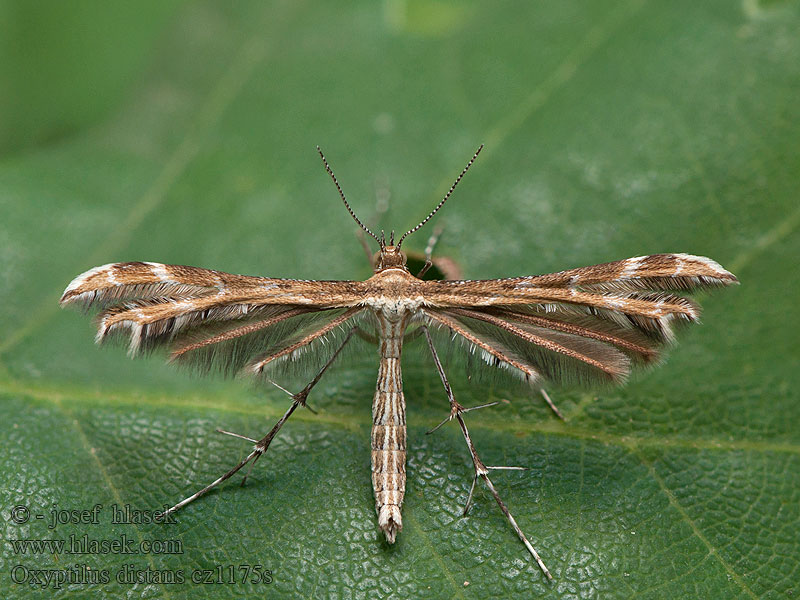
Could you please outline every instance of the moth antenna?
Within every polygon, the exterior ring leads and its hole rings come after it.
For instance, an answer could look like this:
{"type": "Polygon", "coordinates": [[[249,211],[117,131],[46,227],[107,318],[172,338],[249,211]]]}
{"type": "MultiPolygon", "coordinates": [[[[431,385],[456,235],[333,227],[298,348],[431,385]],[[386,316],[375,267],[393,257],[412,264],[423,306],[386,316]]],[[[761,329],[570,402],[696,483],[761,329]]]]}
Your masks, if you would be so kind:
{"type": "Polygon", "coordinates": [[[326,171],[332,179],[337,189],[342,200],[351,216],[363,230],[377,241],[382,248],[384,247],[384,243],[358,218],[346,199],[345,195],[337,179],[329,165],[319,145],[317,145],[316,148],[324,164],[326,171]]]}
{"type": "Polygon", "coordinates": [[[397,248],[399,249],[403,241],[408,235],[412,234],[418,230],[423,226],[433,217],[449,198],[456,187],[473,163],[483,148],[483,144],[482,143],[475,153],[464,168],[450,188],[444,197],[431,213],[422,221],[416,226],[405,233],[401,236],[397,244],[397,248]]]}
{"type": "Polygon", "coordinates": [[[393,229],[390,234],[390,240],[389,244],[391,245],[395,245],[394,244],[395,231],[393,229]]]}

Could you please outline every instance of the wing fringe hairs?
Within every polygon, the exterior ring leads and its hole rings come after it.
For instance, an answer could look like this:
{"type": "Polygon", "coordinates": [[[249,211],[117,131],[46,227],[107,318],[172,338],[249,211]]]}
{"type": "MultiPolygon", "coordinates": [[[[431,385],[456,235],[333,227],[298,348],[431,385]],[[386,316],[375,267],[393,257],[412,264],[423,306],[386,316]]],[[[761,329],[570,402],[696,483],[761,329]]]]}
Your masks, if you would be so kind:
{"type": "Polygon", "coordinates": [[[344,314],[343,310],[314,311],[297,314],[295,309],[290,309],[275,318],[234,323],[234,327],[227,326],[221,333],[210,335],[208,331],[195,332],[191,329],[170,343],[170,361],[200,373],[216,371],[228,376],[239,374],[266,374],[274,367],[282,367],[282,371],[289,369],[301,358],[303,363],[314,362],[313,353],[307,352],[307,345],[324,345],[329,339],[337,337],[338,332],[332,329],[341,323],[336,322],[344,314]],[[256,364],[268,359],[267,363],[256,368],[256,364]],[[314,337],[302,343],[309,335],[314,337]]]}
{"type": "MultiPolygon", "coordinates": [[[[447,311],[445,314],[482,342],[525,365],[546,381],[558,381],[564,383],[579,383],[589,385],[597,383],[621,381],[630,370],[630,360],[625,354],[609,344],[572,334],[549,330],[542,328],[511,323],[477,311],[459,311],[447,311]]],[[[492,364],[497,364],[501,359],[492,355],[492,364]]]]}

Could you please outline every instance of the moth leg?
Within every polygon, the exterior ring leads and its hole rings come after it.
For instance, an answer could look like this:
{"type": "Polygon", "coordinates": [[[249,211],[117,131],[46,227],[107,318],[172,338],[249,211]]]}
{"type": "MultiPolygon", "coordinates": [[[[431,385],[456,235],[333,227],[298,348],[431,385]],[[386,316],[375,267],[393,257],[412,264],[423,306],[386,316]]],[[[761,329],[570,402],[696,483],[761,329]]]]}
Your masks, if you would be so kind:
{"type": "Polygon", "coordinates": [[[421,270],[416,275],[417,278],[422,278],[427,271],[432,267],[432,255],[435,247],[443,230],[443,225],[438,225],[433,231],[427,243],[425,250],[425,263],[421,270]]]}
{"type": "Polygon", "coordinates": [[[466,408],[459,404],[455,399],[437,353],[434,346],[427,326],[422,325],[406,336],[409,337],[414,334],[424,333],[438,370],[439,374],[444,386],[450,405],[450,414],[441,422],[433,428],[425,433],[429,435],[436,431],[445,424],[458,416],[467,412],[489,407],[499,404],[497,401],[466,408]]]}
{"type": "MultiPolygon", "coordinates": [[[[457,417],[457,414],[463,414],[472,411],[493,406],[500,403],[496,401],[472,407],[465,408],[453,399],[451,401],[451,409],[450,414],[446,418],[433,428],[426,432],[426,435],[432,434],[440,428],[446,423],[457,417]]],[[[522,467],[512,467],[514,468],[525,469],[522,467]]]]}
{"type": "MultiPolygon", "coordinates": [[[[266,436],[257,441],[245,436],[222,430],[217,430],[222,433],[250,441],[255,443],[253,450],[233,468],[207,486],[168,509],[162,514],[162,518],[178,510],[201,496],[231,477],[250,462],[250,470],[255,463],[268,449],[272,441],[286,421],[299,406],[307,407],[306,402],[308,395],[334,361],[359,327],[355,326],[348,333],[342,343],[311,381],[299,392],[295,394],[284,390],[292,399],[291,405],[266,436]]],[[[242,486],[247,478],[246,474],[242,482],[242,486]]]]}
{"type": "Polygon", "coordinates": [[[544,388],[540,388],[540,393],[550,408],[555,413],[557,417],[564,421],[566,420],[562,414],[551,399],[548,394],[544,388]]]}
{"type": "Polygon", "coordinates": [[[475,486],[479,478],[483,480],[489,489],[501,510],[522,542],[536,561],[542,571],[548,579],[552,581],[552,576],[535,549],[524,534],[497,492],[488,475],[490,470],[509,469],[523,469],[519,467],[495,467],[487,466],[483,463],[478,455],[461,414],[471,409],[465,409],[455,400],[427,327],[422,327],[426,336],[427,342],[446,392],[451,406],[451,416],[446,420],[457,419],[465,439],[475,468],[475,473],[464,512],[465,516],[470,507],[475,486]]]}

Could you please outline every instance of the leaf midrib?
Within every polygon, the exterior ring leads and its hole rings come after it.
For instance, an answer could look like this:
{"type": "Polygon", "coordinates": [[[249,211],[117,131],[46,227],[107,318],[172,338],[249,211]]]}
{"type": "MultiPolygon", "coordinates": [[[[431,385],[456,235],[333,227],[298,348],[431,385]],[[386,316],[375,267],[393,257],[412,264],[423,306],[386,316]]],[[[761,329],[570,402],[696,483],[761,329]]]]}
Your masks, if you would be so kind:
{"type": "MultiPolygon", "coordinates": [[[[622,435],[579,427],[569,421],[569,412],[565,423],[551,418],[523,423],[484,417],[471,423],[469,428],[516,434],[521,433],[551,435],[583,440],[589,440],[633,450],[655,447],[662,448],[681,448],[699,450],[771,452],[774,453],[800,454],[800,444],[784,441],[779,442],[763,440],[743,439],[738,440],[707,438],[689,438],[652,433],[647,435],[626,434],[622,435]]],[[[24,396],[36,401],[59,406],[66,400],[73,404],[93,407],[110,406],[165,407],[191,409],[209,409],[219,412],[256,416],[260,418],[278,418],[284,413],[283,409],[267,403],[256,409],[222,400],[217,396],[205,397],[195,394],[178,400],[169,395],[162,394],[132,393],[100,391],[95,387],[70,386],[68,391],[64,391],[65,385],[44,386],[17,380],[0,381],[0,394],[24,396]]],[[[352,431],[358,431],[372,423],[368,413],[344,415],[321,411],[315,415],[298,412],[294,420],[312,424],[322,424],[339,427],[352,431]]],[[[580,404],[576,412],[583,412],[580,404]]]]}

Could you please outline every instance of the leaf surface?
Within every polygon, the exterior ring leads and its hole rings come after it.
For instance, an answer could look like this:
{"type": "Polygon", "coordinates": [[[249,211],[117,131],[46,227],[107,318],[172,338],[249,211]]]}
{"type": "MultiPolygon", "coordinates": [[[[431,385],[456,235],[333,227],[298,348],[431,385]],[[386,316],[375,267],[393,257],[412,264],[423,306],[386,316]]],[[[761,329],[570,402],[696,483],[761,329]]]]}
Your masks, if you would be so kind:
{"type": "MultiPolygon", "coordinates": [[[[796,257],[800,255],[797,141],[800,137],[800,4],[794,1],[462,3],[428,0],[382,2],[184,4],[159,36],[141,35],[151,60],[111,111],[97,109],[94,125],[55,141],[6,155],[0,166],[0,377],[3,539],[0,588],[5,598],[110,596],[135,598],[314,597],[784,598],[796,592],[800,571],[800,417],[796,257]],[[704,324],[687,331],[664,365],[637,376],[622,389],[549,391],[568,419],[558,423],[536,395],[498,381],[467,380],[457,368],[450,374],[457,399],[466,406],[505,399],[498,407],[467,415],[474,441],[486,463],[530,467],[494,474],[496,487],[556,578],[546,583],[484,488],[468,518],[460,517],[471,479],[470,457],[454,424],[425,436],[448,412],[442,387],[422,343],[403,349],[410,446],[404,528],[395,546],[387,546],[377,529],[370,480],[369,428],[377,353],[352,355],[333,368],[309,398],[318,415],[303,410],[294,415],[242,489],[235,479],[177,514],[175,524],[112,524],[111,505],[153,510],[175,502],[222,474],[250,450],[247,443],[214,433],[217,427],[257,438],[266,433],[288,405],[283,393],[236,380],[198,379],[164,365],[160,356],[131,362],[121,349],[96,349],[88,318],[56,308],[59,294],[75,274],[113,261],[148,260],[278,277],[364,279],[370,272],[349,220],[313,149],[321,144],[357,212],[370,222],[378,197],[390,200],[378,228],[405,230],[427,215],[481,141],[487,148],[437,219],[446,227],[438,252],[459,262],[467,278],[487,278],[543,273],[643,254],[675,251],[710,256],[738,275],[743,285],[703,296],[704,324]],[[19,553],[11,540],[67,539],[178,540],[180,553],[19,553]],[[109,584],[15,584],[25,569],[68,569],[76,564],[110,572],[109,584]],[[89,509],[102,502],[99,523],[46,526],[54,502],[58,509],[89,509]],[[272,583],[241,583],[243,564],[271,570],[272,583]],[[8,515],[16,504],[46,517],[15,525],[8,515]],[[237,583],[191,583],[193,571],[228,581],[230,565],[237,583]],[[156,581],[181,571],[186,582],[167,585],[156,581]]],[[[424,249],[424,229],[406,242],[409,249],[424,249]]]]}

